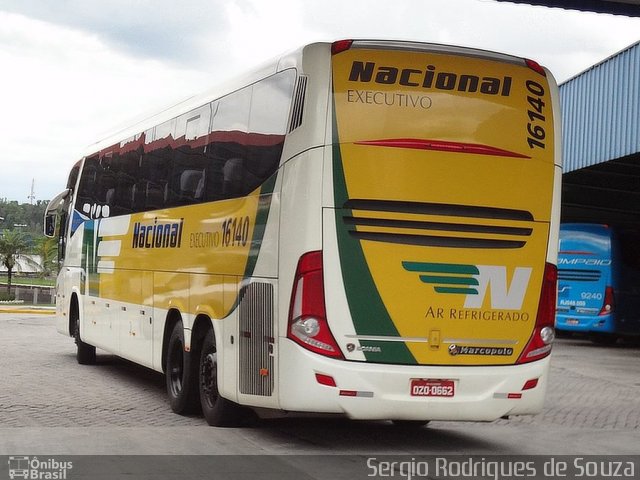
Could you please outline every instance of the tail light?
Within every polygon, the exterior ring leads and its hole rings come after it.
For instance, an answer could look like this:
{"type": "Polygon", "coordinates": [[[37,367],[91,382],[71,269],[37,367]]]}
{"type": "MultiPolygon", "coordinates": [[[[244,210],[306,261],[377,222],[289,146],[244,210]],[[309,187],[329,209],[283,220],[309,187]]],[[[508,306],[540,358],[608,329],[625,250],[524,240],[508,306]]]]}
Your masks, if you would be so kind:
{"type": "Polygon", "coordinates": [[[528,67],[541,75],[546,77],[546,72],[544,68],[539,64],[535,61],[530,59],[525,59],[525,62],[528,67]]]}
{"type": "Polygon", "coordinates": [[[557,282],[557,266],[546,263],[545,268],[543,282],[534,331],[517,362],[519,364],[535,361],[543,358],[550,354],[552,343],[555,337],[554,325],[555,321],[556,294],[557,282]]]}
{"type": "Polygon", "coordinates": [[[331,47],[331,51],[332,55],[335,55],[342,52],[350,49],[353,43],[353,40],[340,40],[333,43],[332,43],[331,47]]]}
{"type": "Polygon", "coordinates": [[[613,312],[615,304],[614,292],[613,287],[607,285],[605,292],[605,296],[603,305],[599,313],[599,316],[607,315],[613,312]]]}
{"type": "Polygon", "coordinates": [[[328,326],[325,307],[322,251],[314,251],[304,254],[299,260],[294,280],[289,315],[287,337],[310,351],[326,356],[337,358],[344,358],[328,326]]]}

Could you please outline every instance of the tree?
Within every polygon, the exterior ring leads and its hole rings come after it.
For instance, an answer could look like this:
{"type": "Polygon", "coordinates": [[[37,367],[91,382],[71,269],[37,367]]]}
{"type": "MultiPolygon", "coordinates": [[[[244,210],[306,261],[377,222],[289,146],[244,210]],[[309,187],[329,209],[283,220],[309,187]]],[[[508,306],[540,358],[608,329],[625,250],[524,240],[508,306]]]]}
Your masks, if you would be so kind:
{"type": "Polygon", "coordinates": [[[40,237],[35,242],[32,252],[40,257],[40,261],[39,268],[43,277],[51,276],[57,267],[57,239],[55,238],[40,237]]]}
{"type": "Polygon", "coordinates": [[[7,290],[7,294],[10,295],[12,276],[13,270],[16,266],[16,261],[28,249],[28,243],[26,235],[22,232],[18,230],[5,230],[3,234],[0,238],[0,261],[7,269],[8,275],[7,290]]]}

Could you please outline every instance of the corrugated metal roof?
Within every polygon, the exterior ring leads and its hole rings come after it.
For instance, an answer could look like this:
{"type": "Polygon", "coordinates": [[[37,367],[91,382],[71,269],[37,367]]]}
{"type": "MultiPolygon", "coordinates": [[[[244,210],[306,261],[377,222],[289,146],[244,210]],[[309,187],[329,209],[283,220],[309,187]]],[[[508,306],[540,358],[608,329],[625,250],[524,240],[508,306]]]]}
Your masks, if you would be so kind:
{"type": "Polygon", "coordinates": [[[571,79],[560,86],[563,128],[563,147],[564,171],[568,172],[614,159],[640,152],[640,41],[571,79]]]}

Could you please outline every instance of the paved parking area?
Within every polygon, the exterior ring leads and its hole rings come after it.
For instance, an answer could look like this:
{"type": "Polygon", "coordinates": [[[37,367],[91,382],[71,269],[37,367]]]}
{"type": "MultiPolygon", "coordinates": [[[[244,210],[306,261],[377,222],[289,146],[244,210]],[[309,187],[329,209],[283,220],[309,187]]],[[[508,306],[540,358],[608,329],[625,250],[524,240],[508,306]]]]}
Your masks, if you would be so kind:
{"type": "Polygon", "coordinates": [[[5,386],[0,392],[0,425],[16,427],[38,426],[47,427],[102,426],[201,425],[204,420],[198,417],[184,417],[172,414],[166,401],[163,376],[157,373],[98,350],[98,364],[94,366],[81,366],[76,363],[74,341],[57,333],[54,326],[55,320],[53,316],[2,314],[0,318],[0,343],[4,350],[0,360],[0,369],[4,372],[5,386]]]}
{"type": "Polygon", "coordinates": [[[46,451],[68,451],[55,443],[58,437],[76,445],[72,451],[82,453],[244,453],[248,451],[267,453],[343,453],[378,448],[391,453],[409,453],[435,447],[448,452],[466,453],[470,451],[504,453],[640,453],[640,346],[602,347],[580,339],[561,339],[554,348],[551,374],[545,411],[541,415],[516,417],[487,424],[473,423],[434,422],[418,433],[400,433],[385,425],[334,420],[264,420],[253,429],[217,429],[208,427],[201,416],[175,416],[168,407],[162,375],[99,351],[97,366],[81,366],[76,363],[74,341],[55,332],[54,316],[0,313],[0,367],[4,384],[0,390],[0,454],[13,454],[31,443],[46,451]]]}

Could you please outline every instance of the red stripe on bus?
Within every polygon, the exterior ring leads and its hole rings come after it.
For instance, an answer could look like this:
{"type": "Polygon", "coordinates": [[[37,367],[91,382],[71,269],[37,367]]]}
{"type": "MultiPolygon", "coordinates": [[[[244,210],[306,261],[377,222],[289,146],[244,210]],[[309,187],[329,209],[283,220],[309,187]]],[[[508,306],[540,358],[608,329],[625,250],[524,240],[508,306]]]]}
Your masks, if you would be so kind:
{"type": "Polygon", "coordinates": [[[516,152],[509,151],[486,145],[458,142],[453,142],[437,140],[407,139],[384,139],[382,140],[373,140],[354,142],[359,145],[366,145],[399,148],[404,148],[463,153],[521,158],[532,158],[516,152]]]}

